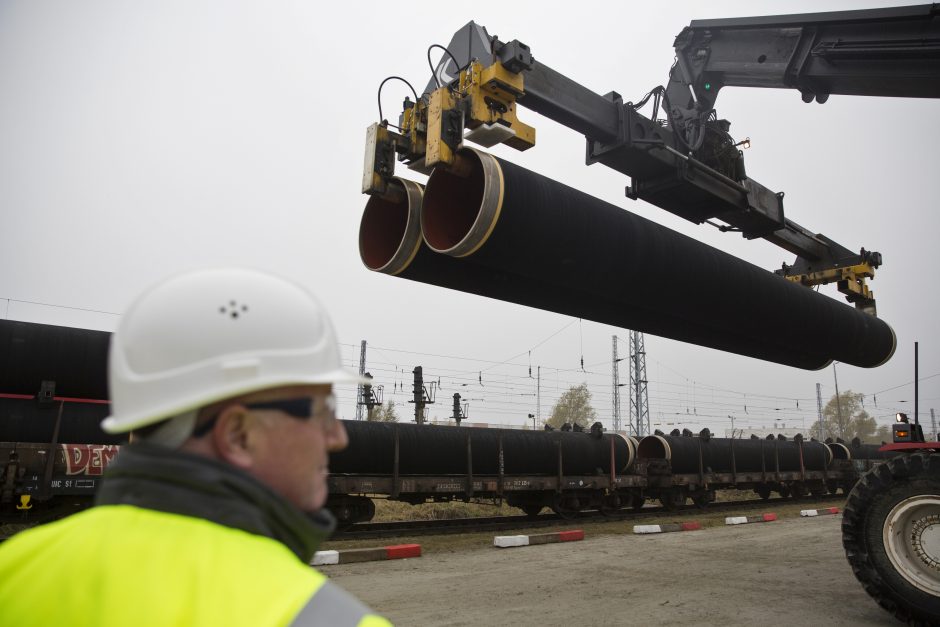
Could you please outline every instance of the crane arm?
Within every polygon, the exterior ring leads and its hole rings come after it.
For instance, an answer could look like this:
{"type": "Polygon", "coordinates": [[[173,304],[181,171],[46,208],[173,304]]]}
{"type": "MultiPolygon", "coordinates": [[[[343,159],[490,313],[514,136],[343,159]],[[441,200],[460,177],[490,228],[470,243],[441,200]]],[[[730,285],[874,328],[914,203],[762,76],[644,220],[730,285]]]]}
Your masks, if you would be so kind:
{"type": "Polygon", "coordinates": [[[928,6],[693,22],[675,39],[676,59],[666,87],[655,89],[635,105],[615,92],[599,95],[533,57],[529,47],[515,39],[506,44],[472,21],[456,32],[418,103],[406,99],[396,132],[383,120],[368,129],[363,193],[386,193],[396,157],[418,171],[429,172],[435,167],[456,167],[456,148],[466,139],[488,147],[501,142],[523,151],[535,145],[535,129],[517,119],[518,104],[585,135],[587,164],[601,163],[632,178],[626,196],[644,200],[695,223],[707,222],[750,239],[763,238],[796,255],[793,265],[784,264],[779,274],[808,286],[832,282],[859,308],[875,314],[875,301],[865,282],[881,263],[881,255],[863,248],[857,253],[788,219],[784,214],[783,197],[747,175],[742,151],[729,133],[730,123],[717,117],[713,105],[722,86],[798,88],[806,101],[825,102],[830,93],[940,98],[940,12],[935,4],[928,6]],[[638,112],[652,97],[654,105],[650,118],[638,112]]]}

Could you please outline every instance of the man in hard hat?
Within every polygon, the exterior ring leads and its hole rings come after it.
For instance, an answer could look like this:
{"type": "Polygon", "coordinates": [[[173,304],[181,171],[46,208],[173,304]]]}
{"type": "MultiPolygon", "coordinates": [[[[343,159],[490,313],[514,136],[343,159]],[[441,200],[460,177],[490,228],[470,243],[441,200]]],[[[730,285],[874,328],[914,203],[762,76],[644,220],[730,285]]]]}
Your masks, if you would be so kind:
{"type": "Polygon", "coordinates": [[[109,433],[133,432],[133,436],[107,470],[93,509],[17,535],[0,547],[0,623],[15,625],[388,625],[384,620],[308,565],[318,545],[333,529],[334,521],[323,507],[327,497],[328,455],[347,446],[347,434],[334,412],[333,383],[359,383],[359,376],[343,369],[331,321],[316,299],[300,286],[261,272],[239,269],[198,271],[172,278],[145,292],[128,308],[110,342],[109,377],[112,413],[101,425],[109,433]]]}

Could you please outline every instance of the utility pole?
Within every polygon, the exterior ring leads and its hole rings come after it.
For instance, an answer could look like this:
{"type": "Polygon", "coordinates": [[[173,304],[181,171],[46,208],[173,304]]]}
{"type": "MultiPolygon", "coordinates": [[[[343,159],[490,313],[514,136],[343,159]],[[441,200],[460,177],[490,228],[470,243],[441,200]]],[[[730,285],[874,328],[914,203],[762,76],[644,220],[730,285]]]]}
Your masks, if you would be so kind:
{"type": "Polygon", "coordinates": [[[423,368],[420,366],[416,366],[413,372],[414,377],[413,390],[413,399],[412,401],[415,405],[415,422],[420,425],[424,423],[424,413],[423,411],[425,406],[423,388],[423,368]]]}
{"type": "Polygon", "coordinates": [[[537,390],[536,394],[537,400],[536,415],[538,422],[541,422],[540,409],[540,365],[537,368],[537,390]]]}
{"type": "Polygon", "coordinates": [[[463,408],[461,406],[461,395],[458,393],[454,393],[453,398],[453,418],[455,421],[457,426],[459,427],[462,420],[467,418],[467,409],[468,405],[465,404],[463,408]]]}
{"type": "Polygon", "coordinates": [[[414,377],[413,390],[413,400],[407,402],[415,404],[415,422],[420,425],[424,424],[425,419],[424,412],[426,405],[435,403],[436,388],[434,383],[431,384],[431,391],[430,395],[424,386],[423,373],[423,368],[420,366],[416,366],[413,372],[414,377]]]}
{"type": "Polygon", "coordinates": [[[630,377],[631,399],[630,411],[631,417],[631,426],[636,436],[644,436],[650,432],[650,425],[648,399],[647,391],[646,358],[644,335],[638,331],[630,330],[630,377]]]}
{"type": "MultiPolygon", "coordinates": [[[[367,402],[364,385],[360,382],[357,392],[356,420],[360,422],[363,418],[363,407],[367,402]]],[[[359,365],[359,374],[361,378],[364,375],[366,366],[366,348],[367,344],[366,340],[361,340],[361,347],[359,365]]]]}
{"type": "Polygon", "coordinates": [[[930,409],[932,428],[933,436],[933,440],[936,441],[940,438],[938,438],[937,425],[935,415],[934,408],[930,409]]]}
{"type": "Polygon", "coordinates": [[[621,421],[620,398],[619,387],[620,389],[619,374],[618,341],[617,335],[612,335],[612,381],[612,424],[614,432],[619,432],[621,429],[621,421]]]}
{"type": "Polygon", "coordinates": [[[382,404],[383,386],[377,386],[378,395],[373,387],[371,382],[373,378],[370,373],[366,372],[362,375],[369,381],[361,385],[363,389],[361,399],[357,406],[357,416],[364,406],[367,412],[366,420],[371,422],[374,407],[382,404]]]}
{"type": "Polygon", "coordinates": [[[915,341],[914,346],[914,424],[919,426],[919,361],[918,357],[919,351],[919,343],[915,341]]]}
{"type": "Polygon", "coordinates": [[[817,400],[818,428],[818,440],[822,443],[825,439],[825,431],[823,423],[823,409],[821,391],[821,386],[818,382],[816,385],[817,400]]]}
{"type": "Polygon", "coordinates": [[[841,399],[839,393],[836,366],[835,362],[833,362],[833,368],[837,408],[837,415],[839,431],[839,437],[844,440],[845,436],[845,427],[841,407],[841,399]]]}

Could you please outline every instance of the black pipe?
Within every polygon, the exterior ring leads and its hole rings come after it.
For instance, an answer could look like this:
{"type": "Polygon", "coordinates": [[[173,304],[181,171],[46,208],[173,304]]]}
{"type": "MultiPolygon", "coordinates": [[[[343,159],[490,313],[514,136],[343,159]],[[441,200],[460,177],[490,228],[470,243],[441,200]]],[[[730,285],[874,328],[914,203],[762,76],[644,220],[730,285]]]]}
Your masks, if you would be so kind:
{"type": "MultiPolygon", "coordinates": [[[[674,338],[679,333],[694,337],[694,343],[717,348],[715,337],[731,337],[737,348],[727,350],[803,368],[820,369],[834,359],[857,366],[872,367],[885,363],[895,351],[895,336],[889,325],[878,319],[657,224],[557,182],[487,154],[464,148],[454,171],[435,169],[428,182],[421,215],[423,237],[432,250],[456,257],[467,257],[482,265],[554,286],[552,300],[575,302],[579,317],[596,320],[603,317],[594,298],[621,306],[615,325],[674,338]],[[590,297],[582,301],[571,296],[585,294],[590,297]],[[650,323],[661,315],[667,322],[650,323]],[[780,351],[796,357],[781,359],[780,351]]],[[[561,304],[548,308],[557,312],[561,304]]]]}
{"type": "Polygon", "coordinates": [[[896,456],[901,453],[897,451],[880,451],[881,444],[864,444],[856,442],[852,442],[848,447],[850,454],[850,459],[856,460],[863,459],[873,460],[876,459],[888,459],[896,456]]]}
{"type": "MultiPolygon", "coordinates": [[[[625,305],[608,297],[573,288],[564,289],[564,298],[559,298],[559,286],[541,279],[478,263],[472,258],[459,258],[433,253],[422,240],[420,225],[424,189],[419,183],[395,178],[389,182],[390,193],[384,197],[373,196],[368,200],[360,223],[359,242],[361,260],[369,269],[420,282],[577,317],[584,315],[584,303],[590,303],[592,321],[622,327],[625,305]]],[[[631,306],[631,319],[647,332],[677,340],[808,369],[815,369],[827,366],[828,360],[779,346],[763,346],[750,339],[736,337],[725,331],[704,325],[690,325],[686,319],[638,306],[631,306]]]]}
{"type": "Polygon", "coordinates": [[[118,444],[127,441],[127,434],[107,434],[101,430],[100,423],[109,413],[110,405],[102,403],[90,403],[62,401],[52,404],[42,405],[33,399],[0,398],[0,442],[48,443],[53,440],[63,443],[74,444],[118,444]],[[58,435],[55,435],[60,407],[62,412],[58,435]]]}
{"type": "Polygon", "coordinates": [[[555,475],[558,468],[558,446],[561,446],[565,475],[608,475],[611,470],[611,439],[614,443],[614,472],[619,473],[631,467],[634,457],[633,443],[619,434],[605,434],[599,439],[586,432],[534,431],[506,429],[459,428],[451,426],[423,425],[358,421],[343,421],[349,437],[349,446],[342,451],[330,454],[330,473],[337,474],[391,475],[394,469],[395,442],[397,433],[399,452],[399,474],[404,475],[466,475],[471,467],[474,475],[500,475],[500,438],[502,439],[503,473],[507,475],[555,475]],[[468,438],[470,438],[472,455],[468,461],[468,438]]]}
{"type": "MultiPolygon", "coordinates": [[[[673,472],[679,474],[698,473],[700,450],[704,471],[716,473],[729,473],[733,470],[738,473],[759,472],[766,468],[777,468],[777,458],[779,458],[779,472],[796,472],[801,470],[799,443],[795,441],[776,441],[776,445],[762,446],[762,440],[692,437],[651,435],[643,438],[637,448],[637,458],[669,460],[673,472]]],[[[803,463],[806,470],[825,470],[832,458],[832,453],[824,443],[803,441],[803,463]]]]}
{"type": "Polygon", "coordinates": [[[840,460],[849,460],[854,457],[847,446],[841,443],[832,442],[827,444],[832,453],[833,459],[840,460]]]}
{"type": "Polygon", "coordinates": [[[39,393],[42,381],[54,381],[56,396],[103,400],[108,398],[107,381],[107,358],[111,333],[100,331],[0,319],[0,393],[27,395],[35,395],[39,393]]]}

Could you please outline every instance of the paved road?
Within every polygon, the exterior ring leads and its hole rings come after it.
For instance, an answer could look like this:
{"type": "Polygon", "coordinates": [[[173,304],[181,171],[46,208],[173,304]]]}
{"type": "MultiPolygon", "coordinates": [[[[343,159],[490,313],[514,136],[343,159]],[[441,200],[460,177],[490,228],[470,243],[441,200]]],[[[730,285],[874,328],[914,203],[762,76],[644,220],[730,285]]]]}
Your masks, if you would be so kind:
{"type": "Polygon", "coordinates": [[[587,537],[585,541],[508,549],[482,548],[454,554],[427,554],[421,558],[323,567],[324,572],[398,625],[759,625],[893,626],[899,624],[869,598],[855,579],[843,555],[840,532],[841,515],[815,518],[791,518],[771,523],[712,528],[700,531],[641,536],[627,535],[587,537]]]}

